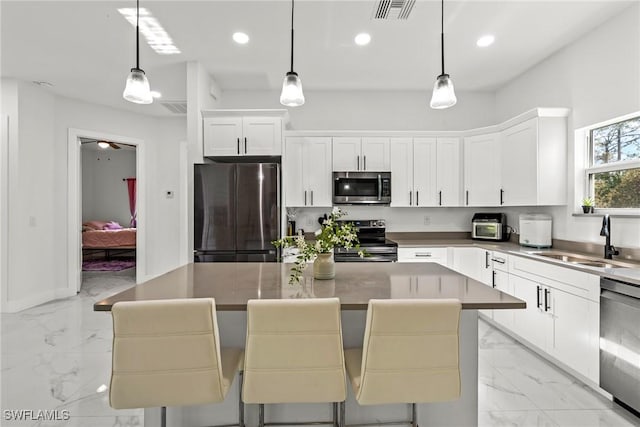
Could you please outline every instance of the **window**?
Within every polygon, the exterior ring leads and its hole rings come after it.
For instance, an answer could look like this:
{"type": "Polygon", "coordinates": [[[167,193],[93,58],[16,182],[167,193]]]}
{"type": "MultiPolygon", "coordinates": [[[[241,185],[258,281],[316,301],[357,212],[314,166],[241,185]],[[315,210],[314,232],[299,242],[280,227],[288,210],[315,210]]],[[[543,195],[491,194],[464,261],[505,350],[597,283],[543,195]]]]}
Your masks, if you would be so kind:
{"type": "Polygon", "coordinates": [[[590,161],[586,173],[589,194],[594,197],[594,203],[597,208],[612,209],[640,209],[640,116],[592,129],[589,133],[590,149],[590,161]]]}

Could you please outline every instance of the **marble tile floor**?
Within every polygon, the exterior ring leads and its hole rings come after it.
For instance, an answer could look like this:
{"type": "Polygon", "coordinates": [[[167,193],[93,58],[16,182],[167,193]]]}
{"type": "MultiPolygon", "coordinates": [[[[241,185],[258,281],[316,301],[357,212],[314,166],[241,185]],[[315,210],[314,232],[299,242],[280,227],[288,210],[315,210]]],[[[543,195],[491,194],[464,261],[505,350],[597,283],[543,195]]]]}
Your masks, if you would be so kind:
{"type": "MultiPolygon", "coordinates": [[[[14,314],[1,314],[0,365],[0,399],[1,403],[0,426],[67,427],[126,427],[143,426],[143,410],[116,411],[109,408],[106,387],[109,381],[111,361],[111,317],[106,313],[93,312],[92,306],[94,302],[132,286],[135,282],[133,272],[126,271],[117,273],[84,273],[82,291],[77,296],[45,304],[14,314]],[[15,421],[7,419],[5,409],[21,410],[57,410],[61,418],[68,411],[70,419],[58,421],[15,421]]],[[[636,418],[539,357],[484,321],[479,321],[479,426],[554,426],[609,427],[640,426],[640,419],[636,418]]]]}

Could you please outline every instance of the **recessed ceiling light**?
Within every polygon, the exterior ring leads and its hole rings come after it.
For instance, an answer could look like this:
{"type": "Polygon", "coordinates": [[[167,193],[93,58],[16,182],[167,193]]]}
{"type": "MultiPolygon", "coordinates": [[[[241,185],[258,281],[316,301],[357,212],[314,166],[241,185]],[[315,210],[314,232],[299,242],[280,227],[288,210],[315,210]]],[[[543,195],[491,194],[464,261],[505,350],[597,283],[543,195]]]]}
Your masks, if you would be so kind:
{"type": "Polygon", "coordinates": [[[362,46],[369,44],[371,40],[371,38],[370,34],[366,33],[359,33],[355,38],[354,40],[357,45],[362,46]]]}
{"type": "Polygon", "coordinates": [[[476,43],[478,47],[487,47],[493,44],[496,38],[492,35],[484,35],[478,39],[476,43]]]}
{"type": "Polygon", "coordinates": [[[249,36],[245,33],[241,32],[237,32],[232,35],[234,41],[239,44],[247,44],[249,41],[249,36]]]}
{"type": "Polygon", "coordinates": [[[162,96],[162,94],[158,91],[151,91],[150,93],[153,98],[161,98],[162,96]]]}
{"type": "MultiPolygon", "coordinates": [[[[146,39],[148,44],[156,53],[166,55],[182,53],[173,43],[172,39],[158,21],[147,8],[139,8],[139,30],[146,39]]],[[[136,25],[136,8],[121,8],[117,10],[135,27],[136,25]]]]}

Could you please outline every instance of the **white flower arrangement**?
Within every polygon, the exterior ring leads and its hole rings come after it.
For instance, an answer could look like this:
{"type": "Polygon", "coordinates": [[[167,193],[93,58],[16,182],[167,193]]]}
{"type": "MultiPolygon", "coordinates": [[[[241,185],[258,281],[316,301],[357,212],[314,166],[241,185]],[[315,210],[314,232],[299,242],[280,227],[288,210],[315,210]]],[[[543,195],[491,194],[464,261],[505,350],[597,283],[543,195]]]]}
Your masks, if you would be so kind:
{"type": "Polygon", "coordinates": [[[325,253],[330,253],[337,246],[347,249],[355,248],[361,258],[365,256],[364,250],[360,250],[356,229],[353,223],[338,223],[337,220],[346,214],[339,207],[334,207],[328,218],[324,220],[320,228],[315,233],[315,241],[307,241],[301,233],[295,236],[288,236],[273,242],[274,246],[283,248],[294,247],[298,248],[298,254],[294,265],[291,269],[291,273],[289,281],[291,283],[299,282],[307,262],[315,258],[318,254],[325,253]]]}

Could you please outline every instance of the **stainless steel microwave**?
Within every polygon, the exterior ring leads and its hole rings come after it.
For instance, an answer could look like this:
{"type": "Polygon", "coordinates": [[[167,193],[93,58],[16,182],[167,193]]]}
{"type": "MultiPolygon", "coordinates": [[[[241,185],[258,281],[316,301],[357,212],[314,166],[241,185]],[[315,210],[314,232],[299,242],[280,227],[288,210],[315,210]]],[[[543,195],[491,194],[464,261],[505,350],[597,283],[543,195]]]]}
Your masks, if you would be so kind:
{"type": "Polygon", "coordinates": [[[355,205],[362,204],[389,205],[391,201],[391,172],[369,172],[359,171],[357,172],[333,172],[333,205],[355,205]]]}

